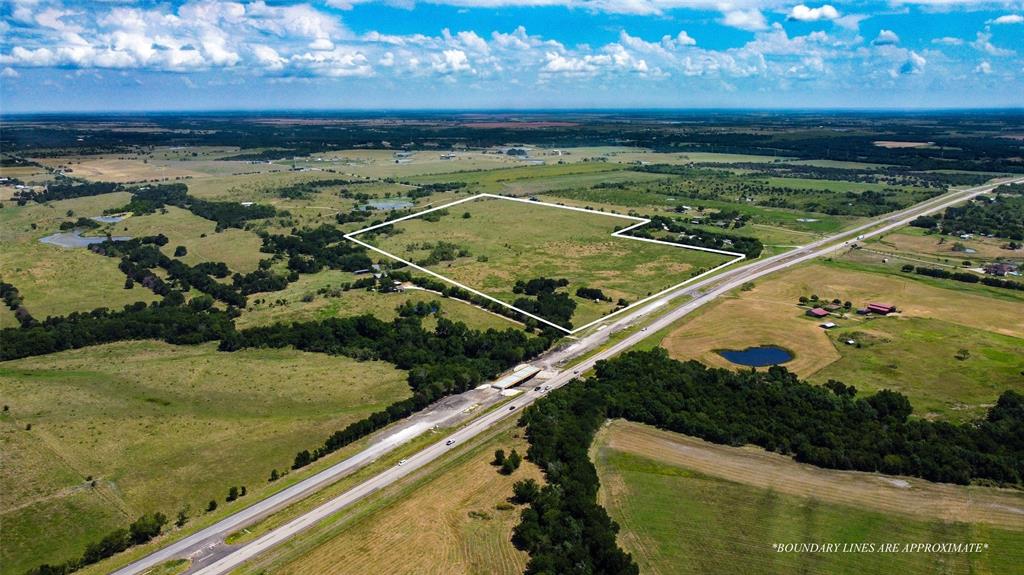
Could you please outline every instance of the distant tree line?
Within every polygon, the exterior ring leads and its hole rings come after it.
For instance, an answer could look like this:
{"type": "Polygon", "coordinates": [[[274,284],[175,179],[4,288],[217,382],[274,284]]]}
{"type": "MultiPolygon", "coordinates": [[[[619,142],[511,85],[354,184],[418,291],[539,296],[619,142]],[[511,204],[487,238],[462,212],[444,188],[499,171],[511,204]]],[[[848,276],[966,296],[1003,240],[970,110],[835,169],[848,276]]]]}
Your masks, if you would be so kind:
{"type": "Polygon", "coordinates": [[[290,199],[303,199],[308,197],[322,188],[358,184],[364,184],[368,180],[356,180],[336,178],[331,179],[313,180],[297,183],[279,188],[275,191],[280,198],[290,199]]]}
{"type": "Polygon", "coordinates": [[[60,230],[65,231],[76,229],[94,229],[100,227],[100,223],[93,219],[85,217],[80,217],[75,221],[70,221],[62,222],[59,227],[60,230]]]}
{"type": "Polygon", "coordinates": [[[741,253],[752,259],[758,257],[763,250],[763,245],[759,238],[714,232],[691,228],[670,217],[656,215],[651,218],[651,222],[645,226],[631,230],[628,234],[634,236],[660,240],[674,243],[741,253]],[[675,235],[667,237],[654,237],[654,231],[663,230],[675,235]]]}
{"type": "Polygon", "coordinates": [[[121,190],[121,184],[106,182],[80,182],[67,178],[59,178],[53,182],[48,183],[43,191],[23,190],[18,190],[14,197],[18,205],[24,205],[29,201],[34,201],[40,203],[82,197],[99,195],[121,190]]]}
{"type": "Polygon", "coordinates": [[[436,328],[429,332],[421,326],[421,314],[411,313],[387,323],[371,315],[343,318],[333,318],[319,322],[292,323],[253,328],[233,333],[221,342],[220,349],[226,351],[257,347],[278,348],[290,346],[305,351],[349,356],[361,360],[382,360],[408,372],[408,381],[414,395],[334,433],[317,449],[298,452],[292,469],[298,469],[393,422],[412,414],[444,396],[465,391],[493,378],[499,373],[539,354],[550,345],[550,339],[530,336],[517,329],[478,331],[439,317],[436,328]]]}
{"type": "Polygon", "coordinates": [[[1024,283],[1015,281],[986,276],[979,276],[975,274],[967,272],[951,271],[945,269],[916,266],[908,264],[902,267],[902,271],[942,279],[950,279],[966,283],[981,283],[988,286],[1000,288],[1024,291],[1024,283]]]}
{"type": "Polygon", "coordinates": [[[615,544],[618,527],[597,502],[598,476],[587,454],[595,433],[607,418],[623,418],[719,443],[738,446],[752,444],[822,467],[918,476],[933,481],[964,484],[976,480],[1019,486],[1024,476],[1024,396],[1010,390],[1003,393],[984,419],[959,425],[909,418],[912,410],[906,396],[887,390],[859,399],[854,388],[832,380],[822,387],[807,384],[780,366],[763,372],[710,369],[697,362],[671,360],[661,348],[645,352],[633,352],[597,364],[595,377],[583,384],[564,386],[527,408],[520,420],[530,444],[528,458],[544,471],[548,483],[537,493],[520,490],[531,500],[513,534],[513,543],[531,555],[526,574],[569,573],[637,574],[637,565],[615,544]]]}
{"type": "Polygon", "coordinates": [[[137,215],[149,214],[170,205],[190,211],[195,215],[216,222],[216,232],[229,228],[243,228],[247,221],[268,218],[280,214],[273,206],[260,204],[244,205],[238,202],[204,200],[188,195],[188,186],[183,183],[149,185],[131,189],[133,197],[127,205],[107,211],[111,213],[131,212],[137,215]]]}

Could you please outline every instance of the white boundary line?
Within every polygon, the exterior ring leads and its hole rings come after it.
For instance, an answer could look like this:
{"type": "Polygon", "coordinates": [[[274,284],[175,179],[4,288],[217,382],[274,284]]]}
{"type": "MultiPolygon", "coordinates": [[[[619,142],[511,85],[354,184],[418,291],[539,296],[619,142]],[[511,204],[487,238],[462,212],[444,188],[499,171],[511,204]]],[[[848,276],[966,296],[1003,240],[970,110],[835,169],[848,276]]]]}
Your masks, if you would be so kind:
{"type": "Polygon", "coordinates": [[[617,315],[706,276],[746,258],[744,254],[722,250],[680,244],[659,240],[631,236],[626,233],[648,223],[650,219],[633,216],[610,213],[584,208],[510,197],[487,193],[481,193],[472,196],[345,234],[344,238],[434,277],[491,301],[571,335],[581,331],[617,315]],[[637,223],[610,234],[615,237],[664,245],[673,247],[733,256],[732,259],[709,270],[601,317],[585,325],[569,330],[548,320],[524,311],[510,304],[430,270],[355,238],[357,235],[385,227],[443,209],[482,198],[489,198],[569,210],[591,214],[631,220],[637,223]]]}

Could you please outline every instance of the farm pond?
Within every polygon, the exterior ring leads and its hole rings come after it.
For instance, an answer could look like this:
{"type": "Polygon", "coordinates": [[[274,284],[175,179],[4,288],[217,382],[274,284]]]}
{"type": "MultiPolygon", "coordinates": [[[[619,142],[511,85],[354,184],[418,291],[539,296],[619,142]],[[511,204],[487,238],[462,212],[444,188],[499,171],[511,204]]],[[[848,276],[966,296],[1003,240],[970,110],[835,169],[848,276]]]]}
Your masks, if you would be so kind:
{"type": "Polygon", "coordinates": [[[741,350],[718,350],[717,353],[724,358],[732,363],[750,367],[762,367],[782,364],[792,360],[794,356],[790,351],[780,347],[768,345],[751,347],[741,350]]]}

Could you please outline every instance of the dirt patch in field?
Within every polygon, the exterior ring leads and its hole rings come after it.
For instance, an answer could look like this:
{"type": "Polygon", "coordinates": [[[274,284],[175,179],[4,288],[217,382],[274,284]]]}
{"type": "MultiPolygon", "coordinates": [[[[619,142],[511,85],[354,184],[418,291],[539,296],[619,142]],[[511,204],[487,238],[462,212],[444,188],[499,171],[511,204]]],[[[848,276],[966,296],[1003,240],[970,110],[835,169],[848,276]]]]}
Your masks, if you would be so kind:
{"type": "Polygon", "coordinates": [[[982,523],[1014,529],[1024,529],[1024,493],[1003,489],[932,483],[922,479],[849,471],[829,470],[795,462],[791,458],[750,446],[741,448],[724,446],[618,419],[604,428],[595,444],[693,470],[704,474],[755,487],[860,508],[948,522],[982,523]]]}
{"type": "Polygon", "coordinates": [[[898,141],[873,141],[874,146],[890,149],[920,148],[930,146],[934,144],[933,142],[920,142],[898,141]]]}

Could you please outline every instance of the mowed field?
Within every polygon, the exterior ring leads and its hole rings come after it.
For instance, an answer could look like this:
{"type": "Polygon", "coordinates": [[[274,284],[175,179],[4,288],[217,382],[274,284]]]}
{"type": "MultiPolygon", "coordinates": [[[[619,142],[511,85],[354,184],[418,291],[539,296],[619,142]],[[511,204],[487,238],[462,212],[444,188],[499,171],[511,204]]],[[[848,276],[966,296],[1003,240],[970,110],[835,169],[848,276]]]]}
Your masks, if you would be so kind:
{"type": "Polygon", "coordinates": [[[624,421],[614,421],[600,431],[591,452],[602,484],[599,499],[620,526],[619,543],[634,556],[642,573],[664,575],[689,574],[788,574],[792,573],[865,574],[1018,574],[1024,561],[1024,494],[1018,491],[931,483],[919,479],[823,469],[794,462],[791,458],[750,447],[726,447],[624,421]],[[771,548],[776,543],[946,543],[984,543],[989,546],[979,553],[778,553],[771,548]]]}
{"type": "Polygon", "coordinates": [[[296,451],[318,445],[331,433],[410,394],[405,373],[384,362],[359,362],[347,358],[285,350],[248,350],[229,354],[216,351],[216,344],[181,346],[145,341],[116,343],[8,362],[0,366],[0,394],[9,410],[0,417],[5,456],[0,478],[4,495],[2,573],[19,573],[44,561],[59,562],[80,555],[86,545],[146,512],[160,511],[171,517],[187,505],[193,515],[200,514],[210,499],[217,499],[225,510],[224,498],[231,485],[247,485],[251,499],[270,486],[266,479],[271,469],[287,470],[296,451]]]}
{"type": "Polygon", "coordinates": [[[674,358],[698,360],[714,367],[740,368],[721,357],[716,351],[771,344],[793,351],[795,358],[784,365],[799,375],[824,382],[831,376],[866,391],[895,387],[910,397],[918,415],[940,414],[956,421],[980,414],[1004,389],[1024,390],[1019,352],[1024,336],[1024,300],[990,298],[984,291],[950,290],[909,277],[862,272],[823,262],[792,269],[757,282],[752,290],[735,292],[667,331],[660,342],[674,358]],[[799,297],[815,294],[826,300],[850,301],[857,307],[872,301],[893,303],[901,313],[887,318],[866,318],[849,313],[846,318],[830,317],[839,326],[835,334],[823,329],[797,305],[799,297]],[[860,332],[877,334],[860,338],[865,346],[859,349],[844,343],[850,335],[860,332]],[[960,348],[968,348],[972,356],[964,361],[954,357],[960,348]]]}
{"type": "Polygon", "coordinates": [[[430,466],[413,480],[386,491],[327,521],[327,526],[317,527],[283,547],[269,553],[240,569],[240,573],[272,573],[296,575],[345,575],[356,573],[399,575],[517,575],[523,572],[528,556],[514,548],[510,541],[512,530],[519,520],[520,509],[507,504],[514,482],[528,478],[542,482],[540,470],[527,461],[510,476],[501,475],[490,463],[495,449],[503,448],[508,454],[512,448],[525,455],[527,446],[519,428],[507,423],[489,440],[479,446],[447,458],[441,463],[430,466]]]}
{"type": "Polygon", "coordinates": [[[99,216],[104,210],[123,206],[130,198],[129,193],[113,193],[96,196],[57,201],[45,205],[31,204],[22,207],[7,203],[0,211],[0,278],[18,288],[25,306],[35,318],[42,320],[51,315],[63,315],[76,311],[89,311],[101,307],[115,309],[139,301],[151,302],[156,299],[153,293],[138,286],[130,290],[123,289],[125,276],[118,268],[118,260],[94,254],[83,248],[65,248],[38,242],[41,238],[57,232],[61,222],[82,217],[99,216]]]}
{"type": "MultiPolygon", "coordinates": [[[[443,262],[427,267],[446,277],[510,303],[519,297],[511,291],[517,280],[526,281],[537,277],[564,278],[569,281],[568,292],[573,295],[578,287],[599,288],[614,300],[621,298],[633,302],[679,283],[728,260],[728,256],[610,236],[617,226],[624,227],[636,222],[609,215],[585,213],[530,203],[488,198],[459,204],[448,209],[449,214],[434,222],[416,218],[395,224],[401,233],[374,237],[368,242],[414,263],[423,259],[430,253],[422,247],[443,240],[468,250],[469,255],[450,262],[443,262]]],[[[615,310],[614,302],[596,303],[575,298],[579,304],[572,323],[578,327],[615,310]]]]}

